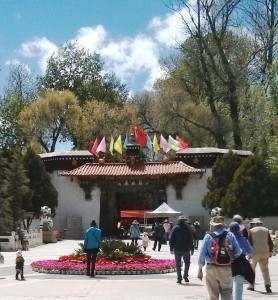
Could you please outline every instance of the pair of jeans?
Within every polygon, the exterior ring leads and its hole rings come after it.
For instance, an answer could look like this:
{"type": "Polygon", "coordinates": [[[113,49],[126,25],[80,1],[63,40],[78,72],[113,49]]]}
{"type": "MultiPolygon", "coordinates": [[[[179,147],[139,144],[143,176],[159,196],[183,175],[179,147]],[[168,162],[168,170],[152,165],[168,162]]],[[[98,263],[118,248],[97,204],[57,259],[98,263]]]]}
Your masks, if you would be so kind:
{"type": "Polygon", "coordinates": [[[191,261],[190,262],[191,254],[190,256],[190,251],[186,252],[182,251],[174,251],[176,266],[177,278],[180,282],[182,279],[181,269],[182,265],[182,260],[183,258],[184,266],[184,271],[183,278],[188,277],[188,274],[191,261]]]}
{"type": "Polygon", "coordinates": [[[154,250],[156,249],[157,243],[158,245],[158,251],[162,250],[161,249],[162,241],[163,237],[159,237],[155,238],[153,249],[154,250]]]}
{"type": "Polygon", "coordinates": [[[97,251],[89,251],[87,254],[87,275],[93,277],[95,276],[95,267],[97,255],[97,251]]]}
{"type": "Polygon", "coordinates": [[[131,238],[131,245],[136,245],[137,247],[138,243],[138,239],[140,238],[137,237],[135,238],[131,238]]]}
{"type": "Polygon", "coordinates": [[[244,277],[245,276],[240,275],[236,275],[235,277],[234,275],[235,287],[235,300],[242,300],[243,291],[244,277]]]}

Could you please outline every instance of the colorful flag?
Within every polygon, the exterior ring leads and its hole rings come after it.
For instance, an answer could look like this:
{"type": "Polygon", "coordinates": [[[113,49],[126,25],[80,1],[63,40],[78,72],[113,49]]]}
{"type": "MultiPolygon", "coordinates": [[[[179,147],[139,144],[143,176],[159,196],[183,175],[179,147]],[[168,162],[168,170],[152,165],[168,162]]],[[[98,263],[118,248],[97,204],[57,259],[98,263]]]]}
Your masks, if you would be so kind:
{"type": "Polygon", "coordinates": [[[119,135],[119,136],[115,143],[114,144],[114,148],[117,152],[121,154],[123,153],[122,142],[121,135],[119,135]]]}
{"type": "Polygon", "coordinates": [[[154,152],[157,153],[158,153],[160,149],[157,138],[156,134],[154,134],[153,143],[154,152]]]}
{"type": "Polygon", "coordinates": [[[103,138],[98,146],[96,151],[97,153],[101,152],[105,153],[106,151],[106,144],[105,137],[103,137],[103,138]]]}
{"type": "Polygon", "coordinates": [[[181,149],[180,144],[181,143],[170,136],[172,135],[169,135],[168,140],[168,144],[170,145],[171,149],[173,149],[175,151],[179,151],[181,149]]]}
{"type": "Polygon", "coordinates": [[[176,134],[176,139],[179,143],[180,141],[180,148],[183,149],[187,149],[189,146],[189,144],[180,137],[178,136],[180,135],[176,134]]]}
{"type": "Polygon", "coordinates": [[[163,136],[161,133],[160,138],[160,145],[159,145],[162,150],[166,153],[167,153],[169,152],[171,148],[167,141],[163,136]]]}
{"type": "Polygon", "coordinates": [[[126,135],[123,147],[125,149],[127,149],[127,145],[129,144],[129,140],[128,135],[126,135]]]}
{"type": "Polygon", "coordinates": [[[144,147],[146,147],[147,142],[147,138],[146,134],[140,126],[136,126],[135,129],[135,133],[137,142],[143,146],[144,147]]]}
{"type": "Polygon", "coordinates": [[[99,144],[99,142],[97,138],[96,138],[91,149],[91,153],[97,157],[99,157],[99,155],[96,150],[97,150],[97,148],[99,144]]]}
{"type": "Polygon", "coordinates": [[[152,146],[152,142],[148,134],[147,136],[147,144],[146,145],[149,150],[152,150],[153,144],[152,146]]]}
{"type": "Polygon", "coordinates": [[[112,156],[115,154],[113,154],[114,144],[114,139],[112,135],[111,136],[109,150],[112,156]]]}

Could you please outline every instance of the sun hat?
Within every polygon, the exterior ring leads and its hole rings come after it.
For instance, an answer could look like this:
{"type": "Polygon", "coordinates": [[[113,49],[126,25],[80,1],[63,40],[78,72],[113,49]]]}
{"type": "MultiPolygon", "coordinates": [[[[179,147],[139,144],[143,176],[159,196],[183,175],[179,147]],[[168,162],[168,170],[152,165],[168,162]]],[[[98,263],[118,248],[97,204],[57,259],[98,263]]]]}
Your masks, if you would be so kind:
{"type": "Polygon", "coordinates": [[[210,225],[213,226],[223,226],[225,225],[224,221],[224,217],[222,216],[216,216],[212,218],[210,222],[210,225]]]}
{"type": "Polygon", "coordinates": [[[263,224],[263,222],[259,219],[261,218],[253,218],[250,222],[250,224],[263,224]]]}
{"type": "Polygon", "coordinates": [[[16,253],[16,257],[18,257],[22,256],[22,253],[19,249],[16,253]]]}
{"type": "Polygon", "coordinates": [[[178,221],[178,223],[184,223],[188,222],[188,220],[184,215],[180,215],[182,216],[179,216],[178,221]]]}

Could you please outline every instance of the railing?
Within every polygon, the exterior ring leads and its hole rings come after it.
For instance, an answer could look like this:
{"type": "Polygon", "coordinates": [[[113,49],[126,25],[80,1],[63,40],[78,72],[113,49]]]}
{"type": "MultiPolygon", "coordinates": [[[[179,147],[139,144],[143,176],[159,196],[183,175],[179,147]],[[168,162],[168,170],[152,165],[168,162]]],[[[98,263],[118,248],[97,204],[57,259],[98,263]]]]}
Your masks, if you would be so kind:
{"type": "MultiPolygon", "coordinates": [[[[0,236],[0,250],[3,251],[10,251],[15,250],[22,249],[20,241],[18,236],[13,230],[10,236],[0,236]]],[[[32,229],[30,229],[28,234],[25,230],[24,234],[27,238],[29,243],[29,247],[41,245],[43,242],[42,230],[32,229]]]]}

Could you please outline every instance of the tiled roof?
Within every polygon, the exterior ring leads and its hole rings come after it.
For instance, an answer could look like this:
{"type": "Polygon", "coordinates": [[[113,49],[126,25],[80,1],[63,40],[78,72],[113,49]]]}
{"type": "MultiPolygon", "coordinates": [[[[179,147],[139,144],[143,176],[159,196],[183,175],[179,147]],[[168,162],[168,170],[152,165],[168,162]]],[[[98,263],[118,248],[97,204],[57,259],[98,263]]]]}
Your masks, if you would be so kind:
{"type": "Polygon", "coordinates": [[[187,165],[182,162],[169,162],[165,163],[159,162],[149,162],[149,163],[129,165],[124,163],[107,163],[103,164],[95,163],[88,163],[81,166],[75,169],[61,174],[62,176],[81,177],[101,177],[99,176],[112,177],[116,176],[119,177],[129,177],[133,176],[140,177],[160,175],[178,175],[196,173],[202,173],[202,170],[191,167],[187,165]]]}
{"type": "MultiPolygon", "coordinates": [[[[184,149],[177,151],[177,154],[210,154],[215,153],[224,154],[229,152],[230,150],[230,149],[223,149],[211,147],[204,147],[202,148],[190,148],[184,149]]],[[[234,154],[235,153],[239,155],[243,155],[243,156],[247,155],[247,156],[252,154],[252,152],[243,150],[231,150],[234,154]]]]}

